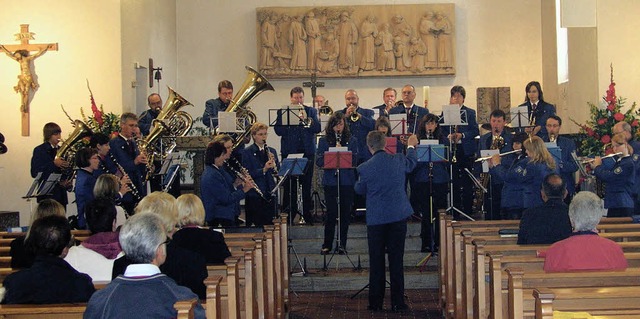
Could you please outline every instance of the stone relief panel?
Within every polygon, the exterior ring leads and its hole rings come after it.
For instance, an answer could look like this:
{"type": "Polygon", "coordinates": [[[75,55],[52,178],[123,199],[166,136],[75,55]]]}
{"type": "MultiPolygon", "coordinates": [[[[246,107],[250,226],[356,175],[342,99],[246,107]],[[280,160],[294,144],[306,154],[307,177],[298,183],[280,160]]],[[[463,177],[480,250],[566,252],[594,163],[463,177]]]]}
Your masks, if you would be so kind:
{"type": "Polygon", "coordinates": [[[265,7],[257,9],[258,68],[261,73],[270,78],[306,78],[315,73],[321,77],[365,77],[398,76],[455,75],[455,4],[425,4],[419,5],[332,6],[322,7],[265,7]]]}

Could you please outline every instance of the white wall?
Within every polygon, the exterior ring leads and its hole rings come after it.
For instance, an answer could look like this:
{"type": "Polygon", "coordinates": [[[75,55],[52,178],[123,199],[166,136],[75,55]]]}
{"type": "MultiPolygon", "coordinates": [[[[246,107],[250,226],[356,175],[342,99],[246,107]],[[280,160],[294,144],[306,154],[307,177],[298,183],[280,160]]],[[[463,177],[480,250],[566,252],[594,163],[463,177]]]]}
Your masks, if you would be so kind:
{"type": "Polygon", "coordinates": [[[120,14],[120,2],[115,0],[101,1],[68,0],[53,2],[43,0],[30,0],[14,5],[4,5],[0,13],[0,44],[18,44],[12,36],[20,31],[20,24],[30,24],[30,30],[36,33],[34,43],[59,42],[59,52],[49,52],[35,60],[35,70],[40,86],[31,104],[31,137],[20,136],[20,97],[13,90],[19,70],[18,63],[2,54],[0,58],[0,131],[4,134],[9,152],[0,156],[0,210],[20,211],[22,224],[29,222],[29,203],[21,198],[26,192],[31,182],[30,163],[33,148],[43,142],[42,129],[45,123],[53,121],[61,125],[64,138],[72,131],[71,124],[60,108],[61,103],[73,119],[80,118],[80,106],[90,115],[89,95],[85,81],[89,80],[97,103],[104,105],[105,111],[120,112],[122,103],[121,85],[120,14]]]}

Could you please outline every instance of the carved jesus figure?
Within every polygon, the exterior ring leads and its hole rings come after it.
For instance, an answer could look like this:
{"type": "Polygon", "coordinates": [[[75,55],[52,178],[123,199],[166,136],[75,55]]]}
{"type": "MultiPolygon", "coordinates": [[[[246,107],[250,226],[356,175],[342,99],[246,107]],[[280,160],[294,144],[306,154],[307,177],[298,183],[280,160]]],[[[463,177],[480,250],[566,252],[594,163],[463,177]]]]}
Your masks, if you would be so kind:
{"type": "Polygon", "coordinates": [[[33,55],[29,56],[29,51],[25,50],[18,50],[13,53],[9,51],[2,45],[0,45],[0,49],[8,56],[16,61],[20,64],[21,73],[17,76],[18,82],[14,89],[17,92],[21,94],[21,112],[26,113],[28,112],[28,102],[31,91],[37,89],[39,85],[34,77],[33,78],[31,67],[31,62],[44,54],[48,50],[55,47],[55,44],[50,44],[33,55]]]}

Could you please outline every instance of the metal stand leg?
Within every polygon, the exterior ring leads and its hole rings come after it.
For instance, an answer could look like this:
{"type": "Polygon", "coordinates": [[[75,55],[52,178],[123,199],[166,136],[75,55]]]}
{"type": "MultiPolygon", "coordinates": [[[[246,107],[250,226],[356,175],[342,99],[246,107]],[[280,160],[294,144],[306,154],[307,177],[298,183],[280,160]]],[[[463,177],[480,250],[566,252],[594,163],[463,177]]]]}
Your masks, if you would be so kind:
{"type": "MultiPolygon", "coordinates": [[[[323,266],[323,270],[328,270],[328,266],[333,259],[336,253],[342,252],[343,254],[353,266],[354,270],[358,269],[350,258],[347,251],[342,247],[341,242],[341,217],[340,182],[340,169],[336,169],[337,173],[337,178],[338,182],[337,189],[337,198],[336,196],[337,204],[337,221],[336,228],[337,226],[336,245],[337,249],[333,251],[330,258],[328,262],[326,262],[326,258],[323,266]]],[[[336,263],[336,268],[339,269],[338,263],[336,263]]]]}

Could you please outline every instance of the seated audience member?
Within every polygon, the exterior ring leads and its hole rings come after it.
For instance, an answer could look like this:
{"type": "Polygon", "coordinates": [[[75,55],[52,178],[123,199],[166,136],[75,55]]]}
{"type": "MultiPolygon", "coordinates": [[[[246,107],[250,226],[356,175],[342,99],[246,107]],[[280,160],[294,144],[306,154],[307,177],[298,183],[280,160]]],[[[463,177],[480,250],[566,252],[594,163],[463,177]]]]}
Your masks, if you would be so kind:
{"type": "Polygon", "coordinates": [[[123,181],[126,179],[119,180],[114,174],[103,174],[98,177],[93,190],[94,198],[103,198],[111,201],[116,209],[116,228],[122,226],[126,220],[126,214],[124,208],[120,206],[120,201],[125,194],[130,191],[129,186],[123,181]]]}
{"type": "MultiPolygon", "coordinates": [[[[28,235],[28,231],[26,236],[20,236],[13,240],[10,244],[11,268],[16,269],[28,268],[32,265],[36,255],[31,251],[27,250],[25,246],[25,240],[28,235]]],[[[33,224],[35,220],[47,216],[56,215],[65,217],[66,213],[63,205],[53,199],[44,199],[38,203],[38,205],[31,218],[30,225],[33,224]]]]}
{"type": "MultiPolygon", "coordinates": [[[[207,272],[205,258],[198,254],[183,248],[170,241],[166,246],[167,256],[166,261],[160,266],[160,270],[175,281],[179,285],[189,288],[198,295],[200,299],[206,299],[206,288],[204,284],[204,279],[208,276],[207,272]]],[[[154,192],[145,197],[140,201],[135,209],[135,214],[154,214],[159,216],[164,226],[168,238],[172,239],[178,219],[178,214],[176,204],[176,199],[172,196],[163,192],[154,192]]],[[[125,249],[125,256],[117,259],[114,263],[112,274],[112,279],[124,273],[127,266],[135,262],[127,257],[125,249]]]]}
{"type": "Polygon", "coordinates": [[[89,238],[85,239],[80,245],[71,247],[65,259],[70,265],[80,272],[88,274],[94,281],[111,281],[111,274],[113,267],[114,260],[123,255],[121,247],[118,238],[118,234],[115,230],[116,209],[110,200],[102,198],[98,198],[86,205],[85,214],[88,227],[92,234],[89,238]]]}
{"type": "Polygon", "coordinates": [[[555,243],[547,251],[543,270],[550,272],[581,271],[590,270],[623,270],[627,268],[627,261],[620,246],[612,240],[600,237],[595,230],[604,213],[603,201],[592,192],[583,191],[576,194],[569,207],[569,217],[574,231],[570,237],[555,243]]]}
{"type": "Polygon", "coordinates": [[[207,264],[224,264],[224,260],[231,255],[223,236],[220,232],[203,227],[205,213],[203,204],[199,197],[193,194],[182,194],[177,200],[178,215],[179,219],[178,223],[180,228],[173,236],[172,241],[178,246],[204,256],[207,264]]]}
{"type": "MultiPolygon", "coordinates": [[[[138,213],[129,219],[121,229],[119,239],[126,256],[131,260],[132,264],[128,265],[124,274],[116,278],[103,289],[95,293],[89,301],[83,318],[176,318],[177,313],[173,306],[177,301],[194,299],[199,297],[185,287],[180,286],[173,280],[160,272],[160,267],[168,257],[166,226],[159,214],[143,213],[138,213]]],[[[206,318],[202,306],[198,303],[195,308],[195,318],[206,318]]]]}
{"type": "Polygon", "coordinates": [[[29,234],[25,243],[26,247],[34,252],[36,256],[33,264],[30,268],[21,270],[7,276],[3,283],[6,293],[1,303],[8,304],[38,304],[87,302],[95,290],[91,279],[88,275],[80,273],[63,260],[68,251],[68,246],[72,239],[70,226],[66,218],[62,216],[53,215],[37,219],[31,227],[29,234]]]}
{"type": "Polygon", "coordinates": [[[518,244],[552,244],[571,235],[572,228],[568,213],[568,206],[563,202],[568,193],[565,181],[557,174],[553,173],[546,176],[543,181],[541,193],[544,204],[534,208],[530,208],[524,211],[521,219],[518,237],[518,244]]]}

